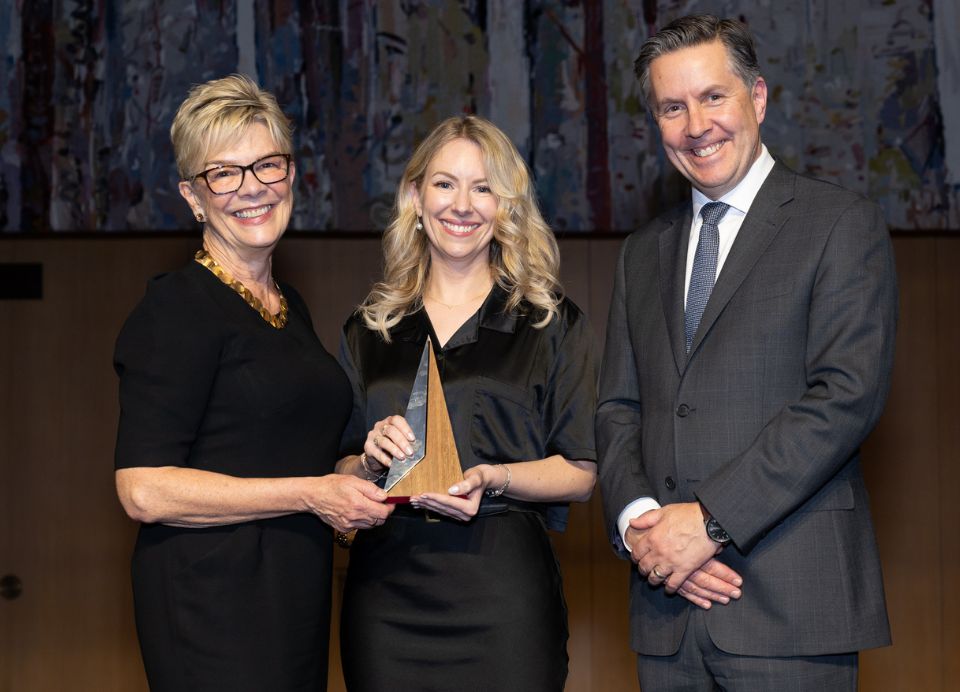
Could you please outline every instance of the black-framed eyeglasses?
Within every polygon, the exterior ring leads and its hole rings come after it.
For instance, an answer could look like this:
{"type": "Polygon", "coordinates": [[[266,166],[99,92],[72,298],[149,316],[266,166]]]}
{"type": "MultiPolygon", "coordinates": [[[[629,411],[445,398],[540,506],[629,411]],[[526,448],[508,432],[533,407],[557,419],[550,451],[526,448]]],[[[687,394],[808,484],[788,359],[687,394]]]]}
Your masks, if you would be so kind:
{"type": "Polygon", "coordinates": [[[245,166],[225,164],[213,167],[194,175],[191,179],[203,178],[212,193],[219,195],[235,192],[242,186],[246,171],[250,171],[258,181],[264,184],[273,184],[288,178],[291,156],[287,154],[272,154],[245,166]]]}

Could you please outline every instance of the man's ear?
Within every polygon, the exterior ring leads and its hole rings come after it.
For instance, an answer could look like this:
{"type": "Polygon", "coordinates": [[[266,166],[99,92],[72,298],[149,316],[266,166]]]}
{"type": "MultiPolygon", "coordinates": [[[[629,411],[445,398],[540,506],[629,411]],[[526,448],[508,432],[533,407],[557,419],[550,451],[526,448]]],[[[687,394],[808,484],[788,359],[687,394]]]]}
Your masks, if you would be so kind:
{"type": "Polygon", "coordinates": [[[763,77],[758,77],[757,81],[754,86],[752,92],[752,96],[757,122],[759,124],[763,122],[765,115],[767,100],[767,86],[763,77]]]}

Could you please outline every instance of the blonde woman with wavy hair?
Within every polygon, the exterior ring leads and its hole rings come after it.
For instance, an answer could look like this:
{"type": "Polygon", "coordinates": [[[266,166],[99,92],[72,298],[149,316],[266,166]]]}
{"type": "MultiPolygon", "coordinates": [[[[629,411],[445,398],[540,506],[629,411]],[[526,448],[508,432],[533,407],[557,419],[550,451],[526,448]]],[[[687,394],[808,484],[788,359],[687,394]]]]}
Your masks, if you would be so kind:
{"type": "Polygon", "coordinates": [[[496,283],[508,292],[508,309],[517,309],[525,299],[538,313],[537,327],[545,325],[556,315],[561,287],[559,281],[559,255],[555,238],[540,213],[526,164],[506,135],[487,120],[474,116],[451,117],[436,127],[417,149],[405,169],[396,197],[394,218],[384,234],[383,245],[385,265],[383,281],[376,284],[361,308],[367,326],[378,331],[389,341],[389,330],[404,316],[421,308],[430,267],[429,243],[417,211],[416,192],[422,185],[429,163],[443,146],[457,139],[469,140],[479,147],[491,191],[498,201],[489,261],[496,283]]]}
{"type": "Polygon", "coordinates": [[[379,481],[394,460],[413,454],[414,433],[403,416],[421,354],[429,337],[437,359],[464,478],[444,493],[423,493],[398,508],[384,525],[360,532],[353,543],[342,612],[342,655],[347,686],[350,691],[444,689],[467,679],[477,689],[562,691],[567,673],[567,622],[560,575],[546,530],[565,528],[568,502],[588,500],[596,478],[593,415],[595,406],[593,337],[581,311],[559,291],[557,243],[538,211],[527,166],[509,139],[490,122],[471,115],[442,121],[416,149],[399,184],[394,219],[384,236],[384,276],[344,327],[340,360],[354,387],[354,409],[342,442],[340,471],[379,481]]]}

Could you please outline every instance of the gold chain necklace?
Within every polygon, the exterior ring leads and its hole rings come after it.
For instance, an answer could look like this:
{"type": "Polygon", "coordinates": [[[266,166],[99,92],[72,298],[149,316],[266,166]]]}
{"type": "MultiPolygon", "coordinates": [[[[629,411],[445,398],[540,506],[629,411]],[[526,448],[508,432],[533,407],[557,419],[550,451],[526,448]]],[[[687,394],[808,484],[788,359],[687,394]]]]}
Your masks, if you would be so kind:
{"type": "Polygon", "coordinates": [[[432,301],[450,310],[469,304],[489,294],[491,289],[487,288],[484,292],[475,295],[462,302],[453,304],[449,304],[439,300],[436,297],[425,295],[424,298],[432,301]]]}
{"type": "Polygon", "coordinates": [[[195,261],[205,267],[223,283],[229,287],[242,297],[248,305],[258,312],[263,319],[276,329],[282,329],[286,326],[288,319],[288,304],[278,285],[274,280],[274,285],[280,297],[280,312],[276,315],[272,315],[257,297],[241,282],[236,280],[219,265],[206,250],[202,249],[195,254],[195,261]]]}

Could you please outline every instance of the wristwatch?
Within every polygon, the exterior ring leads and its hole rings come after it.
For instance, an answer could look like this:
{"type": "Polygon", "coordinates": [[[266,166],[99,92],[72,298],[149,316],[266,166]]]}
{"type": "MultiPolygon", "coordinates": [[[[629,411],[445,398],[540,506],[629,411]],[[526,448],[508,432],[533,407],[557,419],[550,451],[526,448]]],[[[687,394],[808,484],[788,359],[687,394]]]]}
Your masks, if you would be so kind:
{"type": "Polygon", "coordinates": [[[731,542],[731,538],[714,517],[711,516],[705,520],[705,527],[708,537],[722,546],[725,546],[731,542]]]}

